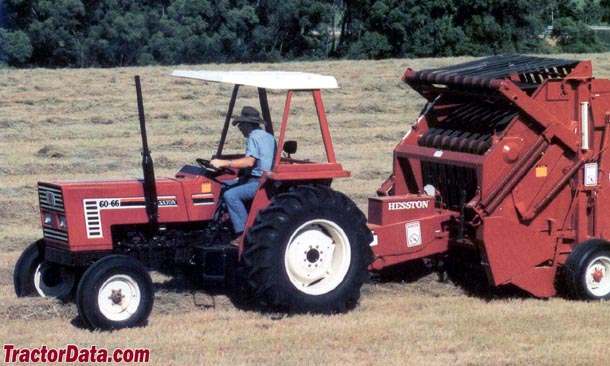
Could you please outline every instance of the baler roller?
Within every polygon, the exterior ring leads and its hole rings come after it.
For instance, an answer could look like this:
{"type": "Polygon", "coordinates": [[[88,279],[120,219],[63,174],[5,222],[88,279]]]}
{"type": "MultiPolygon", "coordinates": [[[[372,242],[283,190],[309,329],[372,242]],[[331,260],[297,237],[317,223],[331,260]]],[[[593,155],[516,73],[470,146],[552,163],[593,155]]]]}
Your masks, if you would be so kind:
{"type": "Polygon", "coordinates": [[[426,147],[482,155],[488,150],[492,143],[492,136],[504,130],[509,123],[518,113],[510,106],[497,102],[483,102],[459,105],[447,111],[447,117],[439,117],[435,120],[431,118],[428,122],[430,129],[419,138],[418,145],[426,147]]]}
{"type": "Polygon", "coordinates": [[[519,55],[499,55],[457,65],[423,70],[416,72],[410,69],[405,72],[403,79],[419,92],[422,93],[422,88],[433,86],[432,84],[443,84],[449,86],[475,88],[496,89],[500,87],[503,79],[510,79],[522,89],[537,88],[544,80],[566,77],[579,62],[571,60],[538,57],[519,55]]]}
{"type": "Polygon", "coordinates": [[[463,152],[482,155],[491,145],[491,134],[484,134],[467,132],[455,130],[432,128],[422,135],[419,141],[419,145],[422,146],[434,148],[441,150],[446,150],[463,152]]]}

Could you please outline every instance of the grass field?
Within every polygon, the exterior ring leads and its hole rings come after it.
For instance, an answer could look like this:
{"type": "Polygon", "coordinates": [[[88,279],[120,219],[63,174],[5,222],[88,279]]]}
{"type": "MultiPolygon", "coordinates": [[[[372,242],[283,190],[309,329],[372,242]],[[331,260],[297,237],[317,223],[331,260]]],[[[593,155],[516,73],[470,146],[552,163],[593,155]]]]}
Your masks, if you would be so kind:
{"type": "MultiPolygon", "coordinates": [[[[230,87],[169,77],[172,67],[69,70],[0,70],[0,305],[0,341],[20,348],[61,347],[71,344],[108,348],[150,348],[152,365],[489,365],[608,365],[610,304],[578,302],[560,297],[542,300],[512,293],[486,293],[476,295],[450,282],[438,282],[436,275],[424,272],[417,276],[394,276],[389,281],[372,281],[363,287],[361,304],[346,315],[324,316],[267,314],[237,309],[226,296],[187,289],[178,282],[154,273],[156,291],[154,308],[147,327],[109,333],[85,331],[78,318],[75,304],[40,298],[15,298],[12,282],[13,266],[24,247],[41,236],[36,187],[38,180],[63,179],[92,179],[140,176],[140,143],[133,75],[141,74],[151,147],[157,176],[172,176],[178,168],[198,157],[208,158],[214,152],[230,93],[230,87]]],[[[392,149],[417,117],[425,101],[399,80],[407,67],[419,69],[459,62],[467,59],[420,59],[416,60],[348,61],[261,65],[199,65],[188,69],[290,70],[317,72],[336,76],[341,88],[323,93],[338,160],[352,173],[352,177],[334,183],[334,187],[350,196],[366,212],[366,200],[391,172],[392,149]]],[[[299,156],[321,154],[310,97],[296,99],[294,126],[287,137],[299,140],[299,156]]],[[[562,56],[593,60],[595,76],[610,79],[610,54],[562,56]]],[[[274,121],[279,121],[284,101],[282,94],[270,93],[274,121]]],[[[230,142],[236,151],[241,151],[242,140],[234,133],[230,142]]],[[[255,103],[255,93],[250,93],[237,106],[255,103]]]]}

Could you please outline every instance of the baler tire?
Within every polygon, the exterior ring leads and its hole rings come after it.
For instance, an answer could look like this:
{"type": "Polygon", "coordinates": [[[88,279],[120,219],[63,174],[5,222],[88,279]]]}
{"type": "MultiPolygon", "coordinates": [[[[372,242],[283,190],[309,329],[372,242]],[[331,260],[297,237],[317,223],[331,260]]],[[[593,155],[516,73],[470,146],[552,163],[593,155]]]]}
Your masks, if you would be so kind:
{"type": "Polygon", "coordinates": [[[267,208],[260,211],[253,225],[246,235],[242,260],[246,279],[258,304],[269,310],[297,313],[320,313],[325,314],[346,312],[357,305],[360,295],[360,288],[368,276],[367,269],[373,258],[370,246],[372,234],[366,225],[366,217],[348,197],[325,186],[308,185],[299,187],[275,197],[267,208]]]}
{"type": "Polygon", "coordinates": [[[135,259],[124,255],[110,255],[97,261],[86,270],[79,283],[77,291],[76,300],[78,311],[84,323],[91,329],[110,330],[142,326],[145,324],[152,310],[154,299],[154,289],[152,280],[145,266],[135,259]]]}
{"type": "Polygon", "coordinates": [[[34,284],[34,278],[37,267],[42,263],[43,258],[40,254],[39,245],[44,245],[44,241],[42,239],[30,244],[30,245],[23,251],[15,265],[13,279],[15,292],[18,297],[24,297],[37,296],[38,293],[34,284]]]}
{"type": "Polygon", "coordinates": [[[569,255],[564,268],[566,285],[569,292],[574,298],[585,300],[606,300],[610,299],[610,244],[606,241],[598,239],[592,239],[577,246],[569,255]],[[594,278],[597,274],[598,278],[594,278]]]}

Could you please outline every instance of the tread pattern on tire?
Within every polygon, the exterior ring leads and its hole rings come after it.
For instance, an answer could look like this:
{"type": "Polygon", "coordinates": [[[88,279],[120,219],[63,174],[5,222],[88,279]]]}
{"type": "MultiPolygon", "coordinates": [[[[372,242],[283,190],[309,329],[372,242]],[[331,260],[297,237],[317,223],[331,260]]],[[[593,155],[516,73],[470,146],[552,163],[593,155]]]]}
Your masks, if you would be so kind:
{"type": "Polygon", "coordinates": [[[18,297],[35,296],[39,296],[34,286],[34,274],[38,265],[43,261],[40,255],[40,247],[44,244],[44,240],[41,239],[33,243],[32,243],[24,250],[16,263],[13,278],[15,292],[18,297]]]}
{"type": "Polygon", "coordinates": [[[372,234],[366,225],[366,217],[348,197],[326,186],[316,185],[304,185],[274,197],[267,208],[259,212],[253,225],[246,235],[244,251],[242,258],[246,280],[257,302],[266,309],[302,313],[306,312],[319,313],[336,313],[348,311],[357,305],[360,295],[360,289],[367,276],[367,268],[373,258],[372,252],[369,245],[372,240],[372,234]],[[352,262],[343,282],[326,294],[314,296],[305,294],[294,288],[286,274],[283,262],[287,243],[294,230],[301,223],[305,222],[307,218],[323,218],[339,224],[349,238],[352,254],[352,262]]]}
{"type": "Polygon", "coordinates": [[[593,296],[587,291],[586,287],[582,281],[584,280],[583,275],[593,254],[605,251],[610,254],[610,243],[601,239],[590,239],[579,245],[571,252],[566,261],[564,267],[564,278],[568,293],[572,297],[576,299],[593,300],[598,298],[593,296]]]}

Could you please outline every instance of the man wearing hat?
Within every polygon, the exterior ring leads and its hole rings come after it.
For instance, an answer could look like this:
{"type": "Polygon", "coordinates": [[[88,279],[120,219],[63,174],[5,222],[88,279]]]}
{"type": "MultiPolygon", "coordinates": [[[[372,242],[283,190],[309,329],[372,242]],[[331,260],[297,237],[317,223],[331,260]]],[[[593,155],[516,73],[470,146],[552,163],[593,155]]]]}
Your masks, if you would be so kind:
{"type": "Polygon", "coordinates": [[[265,170],[271,170],[276,146],[275,137],[259,127],[267,125],[265,121],[261,118],[259,113],[254,107],[244,106],[240,116],[234,118],[232,124],[237,126],[247,139],[244,157],[232,160],[222,159],[214,159],[209,163],[217,168],[229,167],[234,168],[251,168],[251,173],[244,181],[236,182],[224,193],[224,198],[237,238],[232,243],[237,245],[244,229],[248,214],[243,201],[254,199],[260,178],[265,170]]]}

